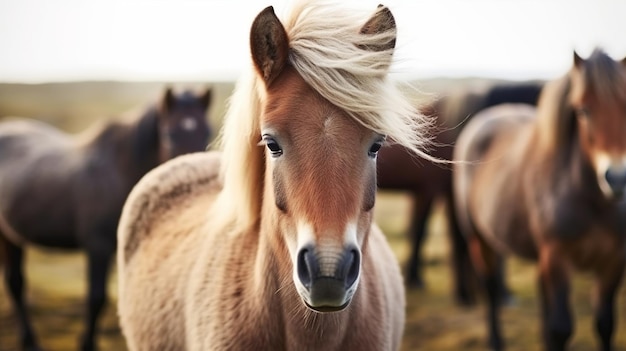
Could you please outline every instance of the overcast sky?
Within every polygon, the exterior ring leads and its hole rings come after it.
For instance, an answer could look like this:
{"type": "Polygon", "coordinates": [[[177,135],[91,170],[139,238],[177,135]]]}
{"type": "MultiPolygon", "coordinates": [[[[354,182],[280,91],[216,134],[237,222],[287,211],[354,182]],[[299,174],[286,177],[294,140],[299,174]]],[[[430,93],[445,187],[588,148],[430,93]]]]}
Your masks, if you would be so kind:
{"type": "MultiPolygon", "coordinates": [[[[0,82],[32,82],[94,80],[214,81],[235,79],[242,68],[249,63],[248,35],[251,22],[255,15],[267,5],[274,5],[278,14],[284,13],[289,0],[0,0],[0,82]]],[[[367,6],[373,9],[380,1],[389,6],[396,17],[399,29],[397,63],[393,68],[395,76],[402,78],[484,76],[514,79],[552,78],[565,72],[570,66],[574,48],[585,56],[596,46],[601,46],[616,59],[626,56],[626,1],[592,0],[551,1],[547,0],[516,1],[510,0],[364,0],[350,1],[349,6],[367,6]]]]}

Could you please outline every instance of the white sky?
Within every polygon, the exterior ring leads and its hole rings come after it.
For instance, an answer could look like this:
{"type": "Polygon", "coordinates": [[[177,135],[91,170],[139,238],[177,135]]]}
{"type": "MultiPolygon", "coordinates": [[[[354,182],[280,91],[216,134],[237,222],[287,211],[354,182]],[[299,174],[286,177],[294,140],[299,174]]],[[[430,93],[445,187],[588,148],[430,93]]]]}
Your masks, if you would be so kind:
{"type": "MultiPolygon", "coordinates": [[[[251,22],[255,15],[267,5],[274,5],[278,14],[282,14],[289,0],[0,0],[0,82],[33,82],[91,80],[215,81],[236,79],[240,69],[249,63],[248,35],[251,22]]],[[[515,79],[551,78],[563,73],[571,64],[573,48],[585,56],[596,46],[600,46],[617,59],[626,56],[626,1],[598,0],[443,0],[352,0],[349,6],[367,6],[373,9],[380,2],[389,6],[395,15],[399,30],[394,74],[399,77],[423,78],[438,76],[485,76],[515,79]]]]}

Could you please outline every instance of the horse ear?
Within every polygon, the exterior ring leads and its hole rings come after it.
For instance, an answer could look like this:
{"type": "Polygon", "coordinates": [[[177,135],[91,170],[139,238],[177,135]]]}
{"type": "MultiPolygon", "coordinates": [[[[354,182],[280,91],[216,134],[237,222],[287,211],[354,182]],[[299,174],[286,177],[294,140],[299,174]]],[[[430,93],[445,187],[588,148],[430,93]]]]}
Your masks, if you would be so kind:
{"type": "Polygon", "coordinates": [[[625,67],[626,65],[626,57],[624,57],[621,61],[621,62],[625,67]]]}
{"type": "Polygon", "coordinates": [[[212,98],[212,90],[211,88],[207,88],[204,93],[200,96],[200,100],[202,104],[202,106],[206,109],[210,106],[212,98]]]}
{"type": "Polygon", "coordinates": [[[396,24],[395,19],[389,8],[383,5],[378,5],[376,13],[364,24],[360,31],[361,34],[374,34],[383,33],[389,31],[393,31],[394,33],[393,39],[388,42],[387,44],[378,46],[367,46],[368,49],[375,51],[381,51],[393,49],[395,47],[396,39],[396,24]]]}
{"type": "Polygon", "coordinates": [[[580,57],[576,51],[573,52],[574,66],[578,68],[579,68],[584,64],[585,60],[581,57],[580,57]]]}
{"type": "Polygon", "coordinates": [[[269,6],[259,13],[253,22],[250,35],[250,42],[252,57],[256,68],[258,72],[263,78],[268,87],[283,69],[288,59],[288,51],[289,47],[288,38],[284,28],[275,14],[272,6],[269,6]]]}

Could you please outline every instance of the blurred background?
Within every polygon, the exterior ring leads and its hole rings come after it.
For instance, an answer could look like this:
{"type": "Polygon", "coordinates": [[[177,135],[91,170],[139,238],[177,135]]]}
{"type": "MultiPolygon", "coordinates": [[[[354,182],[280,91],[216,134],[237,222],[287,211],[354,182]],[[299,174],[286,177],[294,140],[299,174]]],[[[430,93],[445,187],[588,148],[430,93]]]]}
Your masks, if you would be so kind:
{"type": "MultiPolygon", "coordinates": [[[[41,119],[71,133],[78,133],[97,121],[124,117],[158,99],[166,85],[182,88],[214,87],[213,103],[207,117],[215,128],[219,127],[227,99],[242,68],[249,65],[248,34],[253,17],[266,6],[273,4],[279,17],[288,7],[289,1],[197,0],[110,1],[46,0],[0,0],[0,118],[19,116],[41,119]]],[[[416,87],[414,99],[424,103],[455,91],[502,81],[546,80],[559,77],[570,68],[574,49],[585,57],[598,45],[618,60],[626,56],[625,21],[626,1],[547,1],[446,0],[412,1],[390,0],[385,2],[395,15],[399,33],[395,64],[392,68],[392,78],[416,87]]],[[[484,350],[483,307],[462,308],[455,305],[451,293],[445,223],[438,205],[428,225],[429,235],[424,251],[426,289],[408,291],[407,323],[403,350],[484,350]]],[[[84,256],[80,253],[71,254],[30,247],[27,261],[28,297],[32,318],[43,346],[48,350],[75,350],[81,330],[86,285],[84,256]]],[[[539,322],[534,269],[529,263],[512,260],[510,282],[517,300],[504,311],[505,335],[510,350],[539,350],[539,322]]],[[[405,260],[409,250],[407,237],[411,200],[404,192],[380,192],[376,215],[401,262],[405,260]]],[[[596,349],[591,320],[591,278],[582,275],[575,280],[574,302],[577,326],[571,350],[596,349]]],[[[99,343],[102,350],[125,350],[124,342],[119,333],[115,308],[116,286],[114,273],[109,288],[111,299],[102,322],[99,343]]],[[[16,325],[4,288],[0,288],[0,351],[16,350],[16,325]]],[[[617,350],[626,350],[626,294],[621,289],[619,298],[617,350]]],[[[353,6],[375,8],[379,1],[351,1],[353,6]]]]}

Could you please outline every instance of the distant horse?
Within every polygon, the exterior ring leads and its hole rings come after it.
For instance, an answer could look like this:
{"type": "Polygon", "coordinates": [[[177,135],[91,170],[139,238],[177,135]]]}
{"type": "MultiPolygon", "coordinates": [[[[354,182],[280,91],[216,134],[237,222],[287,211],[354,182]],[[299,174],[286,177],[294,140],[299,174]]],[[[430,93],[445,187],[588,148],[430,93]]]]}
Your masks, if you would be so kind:
{"type": "MultiPolygon", "coordinates": [[[[378,185],[380,189],[408,191],[413,199],[410,228],[411,250],[406,266],[406,280],[409,287],[423,287],[421,249],[426,237],[426,227],[433,203],[438,198],[444,199],[451,249],[454,290],[455,299],[462,305],[472,304],[475,300],[475,275],[472,269],[465,240],[459,230],[452,204],[452,175],[451,168],[430,162],[421,162],[414,157],[409,150],[400,145],[395,144],[381,148],[378,166],[378,185]]],[[[451,160],[453,147],[457,137],[466,122],[477,112],[485,108],[506,102],[536,104],[544,82],[531,81],[527,82],[491,84],[485,88],[464,89],[447,93],[440,99],[425,106],[421,112],[436,118],[438,129],[442,132],[436,134],[432,155],[442,160],[451,160]]]]}
{"type": "Polygon", "coordinates": [[[149,174],[132,190],[123,212],[118,233],[119,309],[121,327],[131,350],[394,350],[399,348],[404,328],[405,295],[399,264],[380,229],[372,222],[376,191],[376,156],[386,136],[428,159],[421,149],[428,122],[387,78],[396,38],[395,22],[390,10],[382,6],[366,21],[359,11],[345,12],[328,3],[299,2],[282,26],[271,6],[262,11],[252,23],[250,42],[254,69],[238,82],[227,113],[221,137],[221,152],[189,155],[167,163],[149,174]]]}
{"type": "Polygon", "coordinates": [[[460,226],[467,232],[472,259],[486,289],[489,304],[488,317],[490,346],[497,350],[504,348],[498,321],[499,301],[497,292],[498,280],[496,273],[500,254],[510,253],[538,262],[544,343],[547,350],[564,350],[573,331],[573,320],[569,303],[571,283],[570,277],[574,269],[591,271],[597,279],[596,327],[603,350],[611,350],[614,327],[614,303],[616,291],[621,283],[625,260],[626,202],[623,197],[626,183],[626,62],[616,62],[597,49],[586,61],[574,53],[574,66],[564,78],[547,84],[540,98],[537,110],[526,105],[504,105],[479,113],[462,132],[454,152],[455,168],[453,175],[460,226]]]}
{"type": "Polygon", "coordinates": [[[38,350],[39,346],[29,320],[23,294],[24,284],[23,270],[24,246],[33,245],[66,249],[81,249],[86,251],[88,263],[88,295],[86,326],[81,345],[83,350],[93,350],[95,346],[95,333],[97,321],[106,299],[106,282],[111,260],[116,248],[116,230],[124,201],[135,183],[147,172],[166,160],[181,154],[206,149],[210,132],[206,117],[211,98],[211,89],[197,96],[190,92],[177,95],[167,88],[159,104],[150,108],[138,119],[131,122],[117,122],[96,126],[74,138],[44,123],[25,119],[0,122],[0,245],[6,248],[6,282],[18,319],[21,347],[26,350],[38,350]]]}

